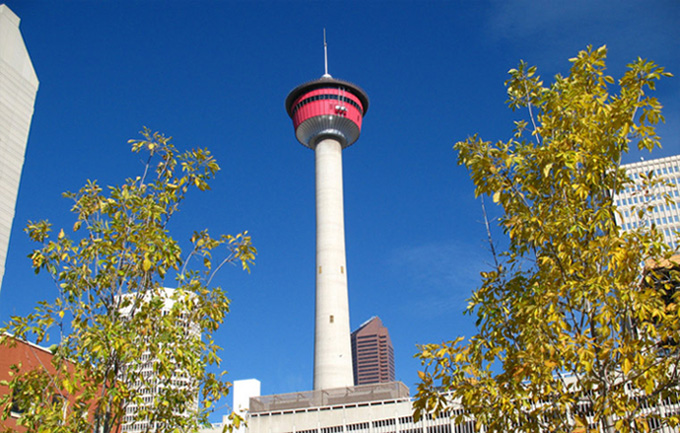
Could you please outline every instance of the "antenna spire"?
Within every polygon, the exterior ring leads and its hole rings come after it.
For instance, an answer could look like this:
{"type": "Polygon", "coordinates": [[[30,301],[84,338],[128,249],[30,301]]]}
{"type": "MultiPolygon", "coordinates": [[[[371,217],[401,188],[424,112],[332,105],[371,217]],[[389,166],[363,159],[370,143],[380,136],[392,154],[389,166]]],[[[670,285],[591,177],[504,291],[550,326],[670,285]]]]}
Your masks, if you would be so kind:
{"type": "Polygon", "coordinates": [[[327,45],[326,38],[326,30],[324,27],[323,31],[324,45],[324,58],[325,72],[323,76],[321,77],[326,78],[332,78],[330,74],[328,72],[327,45]]]}

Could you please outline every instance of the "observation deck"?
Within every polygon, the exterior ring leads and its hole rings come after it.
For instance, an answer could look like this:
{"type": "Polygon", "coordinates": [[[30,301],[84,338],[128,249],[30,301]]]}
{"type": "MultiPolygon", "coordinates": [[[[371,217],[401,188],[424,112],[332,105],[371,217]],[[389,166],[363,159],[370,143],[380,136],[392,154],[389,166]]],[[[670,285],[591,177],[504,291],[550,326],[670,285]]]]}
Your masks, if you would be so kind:
{"type": "Polygon", "coordinates": [[[368,109],[369,99],[365,92],[357,85],[325,75],[319,79],[302,84],[290,92],[285,103],[287,112],[293,121],[298,141],[307,147],[314,149],[317,143],[322,139],[330,136],[338,140],[343,148],[347,147],[357,140],[361,132],[362,120],[368,109]]]}

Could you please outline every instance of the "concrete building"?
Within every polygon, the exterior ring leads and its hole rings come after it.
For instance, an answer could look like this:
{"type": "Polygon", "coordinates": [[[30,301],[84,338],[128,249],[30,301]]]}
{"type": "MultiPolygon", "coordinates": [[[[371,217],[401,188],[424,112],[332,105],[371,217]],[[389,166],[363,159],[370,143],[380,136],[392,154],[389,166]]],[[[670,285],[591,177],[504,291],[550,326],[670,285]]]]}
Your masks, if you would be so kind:
{"type": "Polygon", "coordinates": [[[617,222],[625,231],[638,227],[645,226],[649,227],[653,222],[663,234],[666,242],[677,251],[679,246],[676,231],[680,229],[680,155],[622,165],[629,176],[633,179],[634,183],[626,188],[623,193],[615,197],[615,202],[618,208],[617,222]],[[646,176],[652,170],[656,179],[660,178],[666,181],[667,185],[660,185],[650,189],[644,187],[641,176],[646,176]],[[654,207],[651,214],[646,214],[643,219],[639,218],[637,211],[643,205],[650,205],[654,207]],[[664,194],[668,194],[674,202],[668,205],[664,198],[664,194]]]}
{"type": "MultiPolygon", "coordinates": [[[[436,417],[426,414],[417,422],[413,418],[413,402],[406,387],[397,381],[389,384],[365,385],[340,389],[284,394],[251,398],[247,432],[252,433],[470,433],[485,432],[484,426],[477,426],[473,417],[466,417],[460,405],[453,401],[436,417]],[[458,416],[462,416],[462,420],[459,424],[454,419],[458,416]]],[[[661,423],[654,415],[669,416],[680,414],[679,395],[669,397],[645,404],[641,407],[640,415],[647,417],[646,421],[650,431],[658,433],[679,433],[680,428],[661,423]]],[[[593,409],[585,402],[581,407],[583,414],[590,423],[588,432],[606,433],[601,424],[593,424],[593,409]]],[[[575,426],[573,432],[585,433],[586,429],[575,426]]],[[[568,382],[574,379],[566,378],[568,382]]]]}
{"type": "Polygon", "coordinates": [[[248,421],[248,433],[255,433],[410,433],[475,433],[474,425],[470,422],[456,427],[448,412],[437,418],[427,417],[415,423],[413,417],[413,410],[408,388],[399,381],[385,384],[378,384],[268,396],[251,399],[248,421]]]}
{"type": "Polygon", "coordinates": [[[391,382],[395,382],[395,370],[394,351],[388,330],[376,315],[362,324],[351,335],[354,381],[354,385],[361,385],[391,382]]]}
{"type": "Polygon", "coordinates": [[[342,150],[355,142],[360,135],[362,120],[368,109],[368,97],[362,89],[352,83],[332,78],[328,71],[326,60],[325,74],[319,79],[302,84],[290,92],[285,101],[286,110],[293,121],[296,137],[300,143],[314,151],[316,172],[316,304],[314,360],[314,390],[351,386],[353,382],[350,335],[344,223],[342,165],[342,150]]]}
{"type": "MultiPolygon", "coordinates": [[[[158,377],[154,369],[158,361],[154,355],[145,349],[140,363],[135,365],[134,375],[125,375],[120,379],[129,382],[134,381],[133,385],[141,399],[141,404],[130,400],[126,405],[126,411],[121,424],[121,433],[148,431],[162,431],[163,425],[153,425],[148,419],[135,421],[139,412],[145,408],[153,405],[155,399],[159,399],[159,391],[163,389],[172,388],[177,391],[186,392],[193,394],[193,401],[185,410],[186,415],[189,416],[198,409],[198,396],[199,390],[195,379],[175,366],[173,373],[169,380],[158,377]]],[[[161,288],[160,295],[164,301],[162,309],[163,313],[169,312],[175,303],[173,296],[176,290],[169,288],[161,288]]],[[[200,329],[196,323],[182,323],[187,338],[200,338],[200,329]]],[[[120,309],[121,313],[130,315],[134,314],[131,305],[127,305],[120,309]]],[[[141,300],[151,299],[151,292],[141,300]]],[[[124,297],[131,298],[135,294],[129,294],[124,297]]]]}
{"type": "MultiPolygon", "coordinates": [[[[237,414],[245,420],[248,416],[251,398],[260,396],[261,382],[256,379],[247,379],[243,380],[238,380],[234,381],[231,389],[232,401],[232,411],[237,414]]],[[[225,425],[230,425],[229,415],[224,415],[221,422],[212,423],[210,427],[200,429],[198,433],[222,433],[225,425]]],[[[238,428],[234,428],[232,432],[242,433],[246,432],[246,424],[241,424],[238,428]]]]}
{"type": "Polygon", "coordinates": [[[28,136],[33,113],[35,99],[39,83],[19,29],[20,19],[5,5],[0,5],[0,288],[1,288],[10,236],[28,136]]]}
{"type": "Polygon", "coordinates": [[[246,379],[244,380],[238,380],[233,382],[232,392],[233,396],[233,411],[241,416],[245,416],[250,406],[250,399],[253,397],[260,397],[261,385],[260,380],[254,379],[246,379]]]}

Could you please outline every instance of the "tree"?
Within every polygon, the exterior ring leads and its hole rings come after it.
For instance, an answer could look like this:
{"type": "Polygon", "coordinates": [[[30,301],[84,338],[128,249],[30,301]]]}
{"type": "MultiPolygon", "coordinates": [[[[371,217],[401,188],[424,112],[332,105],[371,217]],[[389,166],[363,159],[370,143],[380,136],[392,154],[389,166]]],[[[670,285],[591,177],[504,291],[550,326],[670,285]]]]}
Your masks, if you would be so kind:
{"type": "Polygon", "coordinates": [[[6,329],[20,339],[34,335],[37,343],[48,341],[50,335],[58,334],[59,340],[53,348],[55,374],[50,374],[46,369],[23,372],[18,369],[7,384],[12,392],[0,400],[5,419],[12,404],[23,409],[22,424],[32,432],[113,432],[123,422],[148,422],[147,431],[193,431],[206,422],[213,404],[228,392],[229,383],[220,375],[208,370],[219,366],[218,348],[212,337],[228,311],[229,301],[222,288],[210,286],[215,273],[226,263],[240,263],[246,271],[257,253],[247,232],[213,237],[205,230],[192,233],[190,252],[183,258],[180,244],[169,235],[168,224],[190,189],[206,190],[219,167],[209,150],[199,149],[178,153],[168,137],[144,128],[141,140],[130,140],[133,152],[149,154],[141,176],[127,179],[123,185],[103,189],[94,181],[89,181],[76,193],[64,193],[73,203],[72,210],[76,217],[73,239],[62,228],[54,238],[48,221],[29,222],[26,230],[31,239],[41,245],[29,255],[36,273],[46,272],[53,278],[57,291],[54,301],[42,301],[27,317],[12,317],[6,329]],[[141,394],[144,389],[153,391],[152,401],[142,401],[141,394]],[[174,274],[176,290],[168,290],[163,287],[174,274]],[[133,415],[125,413],[130,404],[141,408],[133,415]],[[191,386],[175,386],[178,378],[191,386]]]}
{"type": "MultiPolygon", "coordinates": [[[[477,333],[471,337],[421,346],[418,356],[424,365],[414,408],[418,417],[427,411],[454,413],[459,422],[470,416],[490,432],[527,431],[647,431],[650,425],[679,425],[679,413],[660,413],[657,405],[663,401],[678,401],[680,354],[676,348],[660,349],[659,342],[671,341],[680,333],[679,294],[664,302],[665,290],[644,281],[642,263],[668,258],[671,253],[654,227],[625,232],[616,225],[613,196],[633,183],[618,165],[631,144],[650,151],[660,143],[654,127],[662,119],[659,102],[648,94],[659,78],[671,75],[652,62],[637,58],[618,81],[618,94],[610,93],[614,80],[605,74],[606,47],[581,51],[572,63],[568,77],[559,76],[546,88],[534,68],[521,61],[506,83],[510,109],[526,108],[526,118],[516,122],[513,138],[493,144],[475,136],[455,144],[460,163],[469,168],[477,196],[489,195],[504,211],[498,223],[509,240],[506,252],[494,257],[494,268],[482,274],[481,286],[472,294],[466,313],[476,316],[477,333]],[[454,406],[463,410],[449,412],[454,406]]],[[[641,221],[653,210],[649,203],[637,209],[641,221]]],[[[650,174],[645,178],[649,189],[663,181],[650,174]]]]}

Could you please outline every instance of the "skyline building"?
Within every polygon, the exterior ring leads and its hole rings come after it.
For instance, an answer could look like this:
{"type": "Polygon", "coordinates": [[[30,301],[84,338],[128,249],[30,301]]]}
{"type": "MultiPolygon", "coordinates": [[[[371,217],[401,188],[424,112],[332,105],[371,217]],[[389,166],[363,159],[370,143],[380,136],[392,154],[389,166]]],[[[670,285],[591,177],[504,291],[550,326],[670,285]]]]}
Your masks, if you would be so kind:
{"type": "Polygon", "coordinates": [[[34,106],[39,82],[19,28],[20,19],[5,4],[0,4],[0,291],[1,289],[17,197],[29,131],[34,110],[34,106]]]}
{"type": "Polygon", "coordinates": [[[623,192],[615,197],[615,203],[618,209],[616,217],[617,223],[624,230],[629,230],[643,226],[650,227],[653,223],[663,235],[665,242],[677,251],[679,246],[676,232],[680,229],[680,155],[649,160],[645,160],[621,166],[633,181],[623,192]],[[645,187],[642,180],[642,176],[646,176],[652,170],[656,178],[664,179],[665,183],[649,188],[645,187]],[[644,205],[652,206],[652,213],[648,212],[640,219],[636,210],[644,205]],[[674,203],[665,203],[664,194],[669,194],[674,203]]]}
{"type": "MultiPolygon", "coordinates": [[[[342,150],[352,144],[359,138],[363,118],[368,109],[369,101],[365,92],[355,84],[333,78],[328,72],[327,55],[325,55],[325,74],[319,79],[302,84],[291,91],[285,101],[286,110],[293,121],[296,137],[300,143],[315,151],[316,208],[316,298],[314,358],[314,390],[335,388],[353,385],[345,244],[342,165],[342,150]]],[[[324,53],[328,53],[324,40],[324,53]]]]}
{"type": "MultiPolygon", "coordinates": [[[[158,400],[163,398],[163,392],[169,388],[174,392],[179,392],[183,394],[192,394],[192,401],[185,410],[186,416],[191,416],[198,408],[198,396],[199,390],[195,379],[182,369],[175,365],[170,378],[159,377],[156,371],[159,360],[148,350],[144,350],[139,363],[135,364],[133,373],[127,372],[120,378],[130,383],[142,400],[126,402],[125,412],[121,425],[120,433],[152,431],[162,431],[165,427],[162,423],[147,419],[137,420],[138,412],[161,403],[158,400]]],[[[149,292],[142,298],[141,302],[147,302],[157,295],[164,301],[161,310],[164,315],[170,312],[176,301],[173,297],[176,289],[162,288],[157,291],[149,292]]],[[[181,324],[184,329],[183,338],[200,338],[200,329],[197,323],[190,322],[184,318],[180,317],[181,324]]],[[[135,314],[132,303],[120,309],[122,315],[130,316],[135,314]]],[[[125,298],[132,298],[135,294],[125,294],[125,298]]],[[[142,340],[139,344],[144,344],[142,340]]]]}
{"type": "Polygon", "coordinates": [[[395,368],[394,351],[388,330],[383,324],[379,317],[374,316],[358,327],[351,335],[354,381],[354,385],[361,385],[391,382],[395,382],[395,368]]]}

